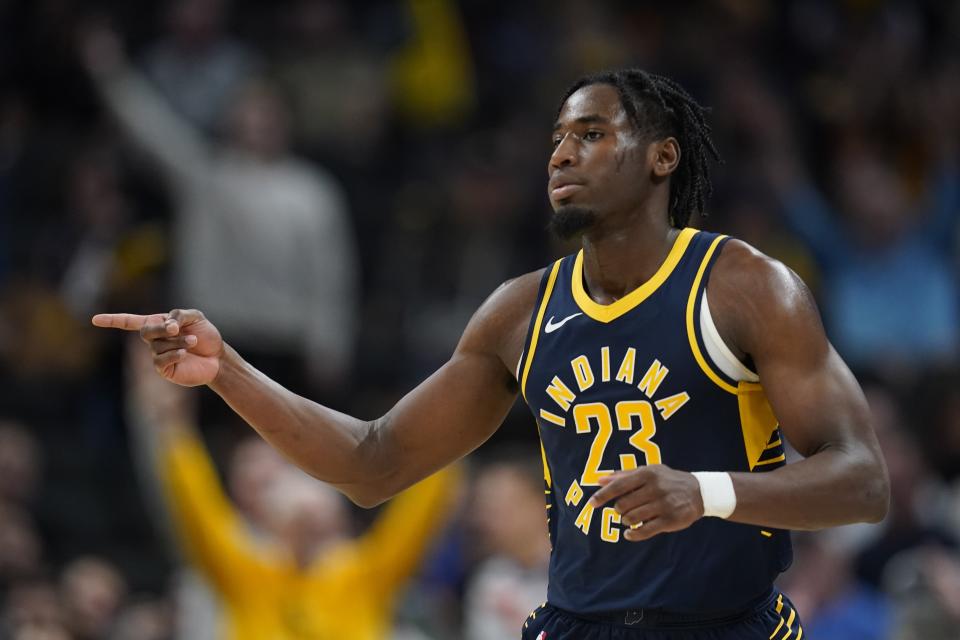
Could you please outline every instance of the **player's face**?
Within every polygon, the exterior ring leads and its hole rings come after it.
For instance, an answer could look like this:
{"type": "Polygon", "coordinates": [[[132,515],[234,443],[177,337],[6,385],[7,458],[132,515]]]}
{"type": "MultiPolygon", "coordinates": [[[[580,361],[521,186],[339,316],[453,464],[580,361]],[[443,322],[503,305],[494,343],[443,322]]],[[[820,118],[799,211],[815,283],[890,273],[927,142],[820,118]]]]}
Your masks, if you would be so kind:
{"type": "Polygon", "coordinates": [[[567,206],[590,211],[600,220],[612,212],[629,211],[644,199],[648,144],[639,135],[622,106],[616,88],[606,84],[595,84],[581,88],[571,95],[564,104],[553,131],[554,150],[548,164],[548,195],[555,213],[567,206]]]}

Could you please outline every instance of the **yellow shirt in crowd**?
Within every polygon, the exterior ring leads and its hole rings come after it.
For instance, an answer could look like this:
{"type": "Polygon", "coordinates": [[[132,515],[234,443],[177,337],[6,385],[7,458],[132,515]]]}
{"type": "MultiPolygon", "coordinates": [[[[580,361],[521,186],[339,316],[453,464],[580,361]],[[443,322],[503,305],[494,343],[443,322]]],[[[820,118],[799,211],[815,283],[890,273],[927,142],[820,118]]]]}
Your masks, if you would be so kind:
{"type": "Polygon", "coordinates": [[[178,533],[189,559],[219,594],[224,608],[223,638],[230,640],[384,640],[390,631],[395,597],[417,568],[431,540],[449,512],[457,473],[444,469],[395,497],[365,534],[324,551],[312,565],[301,570],[290,556],[254,541],[225,495],[207,452],[195,436],[187,433],[175,437],[162,453],[161,472],[178,533]]]}

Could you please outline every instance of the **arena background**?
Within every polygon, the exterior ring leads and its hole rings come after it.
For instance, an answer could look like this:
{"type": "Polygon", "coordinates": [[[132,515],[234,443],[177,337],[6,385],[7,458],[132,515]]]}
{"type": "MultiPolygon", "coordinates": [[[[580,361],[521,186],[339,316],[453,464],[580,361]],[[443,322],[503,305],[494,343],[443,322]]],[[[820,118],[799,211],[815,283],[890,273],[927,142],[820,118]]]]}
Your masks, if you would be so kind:
{"type": "MultiPolygon", "coordinates": [[[[439,0],[340,2],[334,0],[117,2],[7,1],[0,1],[0,605],[0,638],[148,639],[212,637],[222,613],[186,566],[159,487],[158,446],[149,430],[170,402],[200,431],[241,512],[254,519],[256,498],[229,467],[248,432],[207,389],[170,399],[150,384],[125,351],[125,336],[94,330],[88,318],[95,311],[156,311],[184,305],[203,308],[241,353],[297,391],[363,418],[375,417],[446,359],[474,308],[500,283],[569,251],[548,238],[545,176],[550,130],[562,91],[583,72],[631,64],[674,77],[713,112],[714,136],[725,163],[714,168],[709,216],[691,224],[736,235],[794,268],[814,290],[831,338],[866,389],[892,478],[893,508],[883,524],[796,536],[796,562],[780,583],[797,605],[812,640],[960,638],[960,484],[960,306],[958,130],[960,123],[960,4],[952,2],[718,0],[687,3],[439,0]]],[[[507,638],[542,599],[545,554],[535,426],[519,405],[493,439],[471,458],[455,512],[397,599],[394,638],[507,638]]],[[[353,533],[368,531],[378,514],[351,510],[353,533]]],[[[277,637],[346,638],[283,631],[277,637]]]]}

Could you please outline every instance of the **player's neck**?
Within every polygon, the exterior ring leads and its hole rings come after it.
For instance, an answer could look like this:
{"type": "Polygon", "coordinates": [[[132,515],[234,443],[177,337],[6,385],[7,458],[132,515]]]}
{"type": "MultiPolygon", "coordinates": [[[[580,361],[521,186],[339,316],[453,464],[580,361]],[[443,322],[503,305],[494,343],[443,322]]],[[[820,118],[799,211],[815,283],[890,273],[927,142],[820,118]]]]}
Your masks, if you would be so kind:
{"type": "Polygon", "coordinates": [[[664,212],[645,212],[637,213],[629,223],[612,228],[592,230],[582,237],[583,247],[584,285],[591,298],[601,304],[609,304],[623,297],[649,280],[664,262],[680,231],[670,225],[664,212]]]}

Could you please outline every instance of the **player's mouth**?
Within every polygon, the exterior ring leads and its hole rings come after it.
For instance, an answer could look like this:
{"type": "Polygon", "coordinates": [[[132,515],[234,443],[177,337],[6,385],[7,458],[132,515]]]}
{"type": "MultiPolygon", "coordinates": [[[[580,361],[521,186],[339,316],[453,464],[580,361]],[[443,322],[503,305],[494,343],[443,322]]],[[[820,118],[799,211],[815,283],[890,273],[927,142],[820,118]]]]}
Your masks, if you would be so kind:
{"type": "Polygon", "coordinates": [[[568,179],[562,179],[552,180],[549,185],[549,191],[551,200],[558,202],[569,198],[584,188],[584,184],[568,179]]]}

